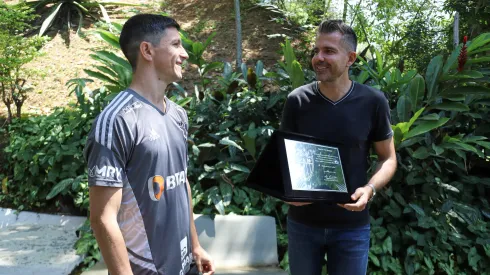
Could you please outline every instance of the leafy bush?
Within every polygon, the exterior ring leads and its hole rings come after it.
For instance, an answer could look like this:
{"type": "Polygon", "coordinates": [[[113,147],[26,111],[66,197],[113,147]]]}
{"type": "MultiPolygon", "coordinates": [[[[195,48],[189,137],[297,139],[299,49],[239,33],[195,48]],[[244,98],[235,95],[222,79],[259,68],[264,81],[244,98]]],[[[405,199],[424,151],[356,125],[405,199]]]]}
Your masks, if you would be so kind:
{"type": "Polygon", "coordinates": [[[75,205],[85,209],[87,205],[87,196],[76,193],[86,186],[86,179],[76,177],[83,174],[86,169],[84,168],[82,152],[86,137],[91,126],[91,120],[89,115],[74,111],[59,109],[47,116],[31,117],[27,119],[15,119],[9,127],[10,143],[5,149],[5,156],[10,166],[11,178],[8,193],[4,199],[21,209],[39,208],[47,205],[46,198],[53,186],[58,182],[67,183],[69,178],[77,178],[77,181],[70,182],[72,191],[63,193],[75,199],[75,205]]]}
{"type": "Polygon", "coordinates": [[[399,273],[414,274],[465,274],[477,272],[484,274],[490,272],[490,265],[484,259],[490,257],[490,231],[488,227],[490,216],[490,206],[488,201],[490,186],[490,178],[481,178],[471,175],[471,167],[478,158],[489,158],[490,144],[487,140],[488,132],[481,130],[477,132],[478,126],[488,114],[488,99],[490,91],[480,79],[484,79],[488,72],[471,70],[472,64],[484,62],[486,58],[478,57],[479,49],[490,43],[490,34],[483,34],[468,44],[467,53],[461,44],[446,60],[441,56],[434,57],[427,68],[425,78],[413,71],[403,74],[398,70],[384,66],[380,58],[370,66],[364,61],[362,73],[354,77],[359,81],[371,83],[387,93],[393,108],[393,127],[399,167],[394,179],[371,206],[372,222],[372,232],[369,269],[371,274],[399,273]],[[467,57],[466,62],[457,62],[458,56],[467,57]]]}
{"type": "Polygon", "coordinates": [[[27,84],[26,73],[23,69],[24,65],[29,62],[35,57],[39,55],[38,50],[46,40],[37,37],[31,38],[27,38],[23,37],[23,33],[30,28],[28,22],[36,17],[28,7],[23,4],[13,6],[0,2],[0,96],[7,109],[8,116],[6,121],[11,122],[13,115],[12,104],[15,104],[17,117],[21,117],[21,109],[27,97],[27,92],[32,90],[27,84]]]}

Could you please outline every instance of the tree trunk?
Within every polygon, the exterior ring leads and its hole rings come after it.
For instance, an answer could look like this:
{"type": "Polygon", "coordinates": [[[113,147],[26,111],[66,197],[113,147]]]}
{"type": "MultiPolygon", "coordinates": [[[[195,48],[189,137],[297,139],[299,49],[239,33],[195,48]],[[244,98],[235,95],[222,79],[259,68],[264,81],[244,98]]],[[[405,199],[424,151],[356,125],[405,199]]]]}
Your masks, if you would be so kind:
{"type": "Polygon", "coordinates": [[[346,22],[347,18],[348,2],[348,0],[344,0],[343,14],[342,19],[344,23],[346,22]]]}
{"type": "Polygon", "coordinates": [[[12,92],[12,97],[14,101],[16,108],[16,114],[19,119],[21,116],[21,109],[26,99],[26,91],[24,90],[24,86],[27,80],[23,79],[20,78],[16,80],[16,85],[13,87],[12,92]],[[17,89],[17,93],[15,93],[15,89],[17,89]]]}
{"type": "Polygon", "coordinates": [[[12,101],[10,97],[10,93],[7,92],[5,85],[4,87],[4,83],[0,83],[1,87],[2,96],[2,100],[5,105],[7,108],[8,113],[7,122],[8,123],[10,124],[12,121],[12,114],[11,105],[12,101]]]}
{"type": "Polygon", "coordinates": [[[7,122],[9,125],[12,121],[12,118],[13,114],[12,116],[11,104],[6,104],[8,113],[7,122]]]}
{"type": "Polygon", "coordinates": [[[329,12],[330,8],[330,5],[332,0],[325,0],[324,13],[325,13],[329,12]]]}
{"type": "Polygon", "coordinates": [[[459,42],[459,14],[460,13],[456,12],[454,17],[453,34],[453,42],[455,49],[458,46],[459,42]]]}
{"type": "Polygon", "coordinates": [[[239,0],[235,0],[235,8],[236,28],[236,37],[237,41],[236,48],[237,52],[236,59],[236,67],[238,71],[241,67],[242,59],[242,44],[241,23],[240,8],[240,4],[239,0]]]}

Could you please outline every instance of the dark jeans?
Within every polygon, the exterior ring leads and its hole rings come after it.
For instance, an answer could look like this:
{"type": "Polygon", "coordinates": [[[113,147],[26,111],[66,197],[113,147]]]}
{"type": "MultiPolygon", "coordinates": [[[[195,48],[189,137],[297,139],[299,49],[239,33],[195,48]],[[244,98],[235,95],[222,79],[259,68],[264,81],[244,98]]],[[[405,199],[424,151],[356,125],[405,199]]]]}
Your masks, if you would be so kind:
{"type": "Polygon", "coordinates": [[[325,252],[327,255],[327,270],[329,275],[365,275],[367,270],[370,235],[370,224],[361,227],[344,229],[340,228],[321,228],[311,227],[294,221],[288,218],[287,224],[288,228],[288,248],[290,273],[293,275],[320,275],[324,264],[325,252]]]}

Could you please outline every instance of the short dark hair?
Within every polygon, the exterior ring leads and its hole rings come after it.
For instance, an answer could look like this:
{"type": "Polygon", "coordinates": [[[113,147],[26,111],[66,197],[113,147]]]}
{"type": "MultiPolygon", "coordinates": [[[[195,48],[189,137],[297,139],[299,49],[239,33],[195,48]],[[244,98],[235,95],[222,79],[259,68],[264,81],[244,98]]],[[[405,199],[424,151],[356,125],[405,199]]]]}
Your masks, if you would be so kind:
{"type": "Polygon", "coordinates": [[[132,67],[133,71],[136,69],[138,55],[140,44],[144,41],[149,42],[153,45],[159,45],[161,39],[165,33],[166,28],[173,27],[180,31],[180,25],[172,18],[166,16],[154,14],[138,14],[126,21],[122,29],[120,36],[119,43],[122,50],[132,67]]]}
{"type": "Polygon", "coordinates": [[[342,33],[343,37],[342,41],[348,48],[350,50],[355,52],[357,48],[357,37],[354,31],[350,26],[346,24],[341,20],[324,20],[319,24],[317,31],[317,35],[324,34],[328,34],[336,32],[342,33]]]}

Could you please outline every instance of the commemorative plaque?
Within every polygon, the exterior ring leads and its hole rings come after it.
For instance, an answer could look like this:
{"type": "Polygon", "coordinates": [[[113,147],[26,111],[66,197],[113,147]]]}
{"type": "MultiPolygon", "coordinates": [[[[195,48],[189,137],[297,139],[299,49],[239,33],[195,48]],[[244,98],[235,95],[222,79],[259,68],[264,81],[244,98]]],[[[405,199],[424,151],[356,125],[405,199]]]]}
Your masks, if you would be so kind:
{"type": "Polygon", "coordinates": [[[319,202],[343,203],[352,202],[350,198],[352,191],[347,183],[349,179],[342,162],[342,153],[343,145],[334,143],[304,135],[276,130],[257,161],[247,180],[247,186],[285,201],[294,202],[319,202]]]}

